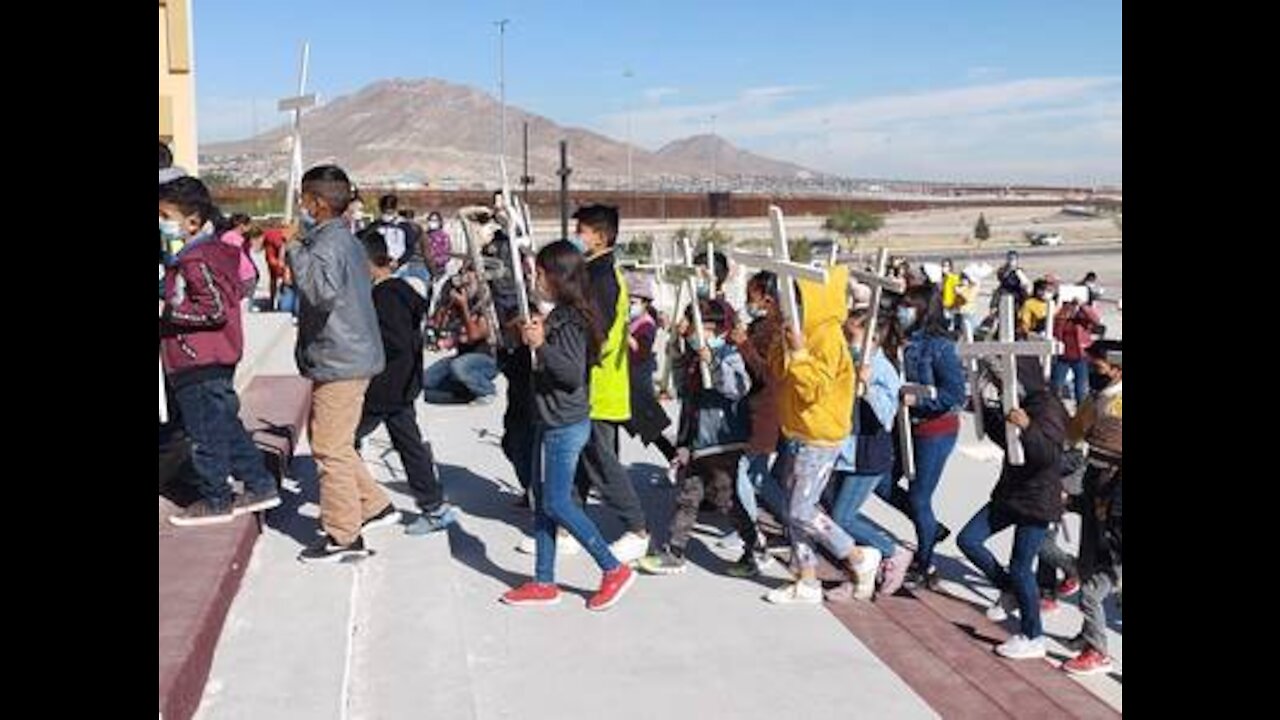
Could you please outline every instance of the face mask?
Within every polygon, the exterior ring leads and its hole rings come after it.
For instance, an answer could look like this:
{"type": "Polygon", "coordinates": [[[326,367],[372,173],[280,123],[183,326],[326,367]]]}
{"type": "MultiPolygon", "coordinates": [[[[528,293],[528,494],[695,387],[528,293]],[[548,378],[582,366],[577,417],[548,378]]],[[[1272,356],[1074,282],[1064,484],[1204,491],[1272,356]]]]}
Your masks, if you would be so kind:
{"type": "Polygon", "coordinates": [[[1040,299],[1047,302],[1052,298],[1052,293],[1045,292],[1040,294],[1040,299]]]}
{"type": "Polygon", "coordinates": [[[428,221],[427,227],[429,231],[436,231],[441,229],[441,223],[437,221],[428,221]]]}
{"type": "Polygon", "coordinates": [[[853,362],[860,365],[862,361],[862,349],[860,344],[850,345],[850,351],[853,362]]]}
{"type": "Polygon", "coordinates": [[[539,299],[536,304],[537,304],[538,312],[545,317],[550,315],[556,306],[555,303],[545,300],[539,299]]]}
{"type": "Polygon", "coordinates": [[[634,320],[640,317],[644,313],[644,309],[642,305],[636,304],[630,304],[629,319],[634,320]]]}
{"type": "Polygon", "coordinates": [[[183,235],[179,221],[168,219],[159,219],[159,232],[165,240],[170,241],[181,239],[183,235]]]}
{"type": "Polygon", "coordinates": [[[748,315],[753,319],[761,319],[767,316],[767,311],[763,308],[748,305],[747,310],[748,315]]]}
{"type": "Polygon", "coordinates": [[[1111,378],[1107,375],[1092,369],[1089,374],[1089,383],[1090,389],[1096,392],[1100,392],[1109,386],[1111,382],[1111,378]]]}
{"type": "Polygon", "coordinates": [[[305,231],[309,231],[315,227],[317,223],[315,218],[305,207],[300,209],[300,213],[299,217],[302,229],[305,231]]]}
{"type": "Polygon", "coordinates": [[[581,253],[586,254],[586,241],[579,235],[575,235],[569,238],[569,242],[581,253]]]}
{"type": "Polygon", "coordinates": [[[692,334],[687,337],[687,342],[689,349],[696,352],[700,349],[702,345],[701,338],[696,334],[692,334]]]}
{"type": "Polygon", "coordinates": [[[915,306],[906,306],[897,308],[897,318],[901,328],[906,329],[915,324],[917,317],[917,312],[915,306]]]}
{"type": "Polygon", "coordinates": [[[713,352],[723,348],[725,344],[725,339],[721,336],[714,336],[707,340],[706,346],[713,352]]]}
{"type": "Polygon", "coordinates": [[[699,299],[710,299],[710,289],[709,285],[706,281],[698,280],[696,286],[696,292],[699,299]]]}

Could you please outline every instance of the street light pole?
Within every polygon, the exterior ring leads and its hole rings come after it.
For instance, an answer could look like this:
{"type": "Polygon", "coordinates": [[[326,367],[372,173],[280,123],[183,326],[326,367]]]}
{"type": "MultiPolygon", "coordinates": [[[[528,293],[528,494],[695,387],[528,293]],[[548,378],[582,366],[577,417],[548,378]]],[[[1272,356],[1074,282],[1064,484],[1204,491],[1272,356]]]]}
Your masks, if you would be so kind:
{"type": "Polygon", "coordinates": [[[711,122],[711,138],[713,146],[712,167],[711,189],[714,193],[717,187],[718,165],[718,144],[716,134],[716,122],[717,116],[713,114],[710,118],[711,122]]]}
{"type": "MultiPolygon", "coordinates": [[[[631,91],[631,83],[627,82],[627,113],[626,117],[627,149],[627,165],[628,189],[633,196],[635,190],[633,168],[633,148],[632,125],[633,100],[630,95],[631,91]]],[[[634,75],[630,68],[623,71],[623,77],[630,80],[634,75]]]]}
{"type": "Polygon", "coordinates": [[[505,18],[494,23],[499,27],[500,34],[499,49],[499,81],[500,103],[500,139],[499,146],[501,159],[505,162],[506,152],[506,130],[505,77],[505,27],[511,21],[505,18]]]}

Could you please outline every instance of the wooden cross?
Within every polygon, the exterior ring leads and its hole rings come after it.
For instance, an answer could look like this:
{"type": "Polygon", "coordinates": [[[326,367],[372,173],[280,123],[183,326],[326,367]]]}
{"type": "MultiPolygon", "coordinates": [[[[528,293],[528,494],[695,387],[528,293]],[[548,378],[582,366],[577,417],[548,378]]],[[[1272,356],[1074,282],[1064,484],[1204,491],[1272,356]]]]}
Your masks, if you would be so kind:
{"type": "MultiPolygon", "coordinates": [[[[701,274],[701,268],[693,263],[692,249],[688,236],[681,238],[685,263],[671,263],[663,265],[663,277],[665,282],[678,283],[680,288],[687,288],[690,298],[693,330],[700,343],[705,342],[704,329],[696,287],[696,283],[701,274]]],[[[704,389],[712,389],[712,380],[709,366],[699,358],[701,377],[704,389]]],[[[680,311],[680,301],[678,288],[676,312],[680,311]]]]}
{"type": "MultiPolygon", "coordinates": [[[[1006,294],[1001,297],[999,309],[999,336],[1001,340],[997,342],[974,342],[957,345],[957,353],[962,358],[973,358],[994,357],[998,360],[1002,382],[1001,399],[1002,411],[1006,419],[1006,451],[1010,465],[1021,466],[1026,462],[1020,439],[1019,429],[1007,421],[1007,416],[1018,407],[1016,361],[1019,356],[1033,356],[1040,357],[1054,352],[1055,342],[1042,340],[1030,341],[1013,341],[1015,324],[1013,295],[1006,294]]],[[[976,416],[983,412],[978,379],[975,375],[973,404],[976,416]]]]}
{"type": "MultiPolygon", "coordinates": [[[[904,401],[899,408],[897,420],[903,474],[910,480],[914,480],[916,476],[916,469],[914,459],[914,446],[908,405],[904,401]]],[[[909,397],[934,399],[937,395],[936,387],[913,383],[904,383],[901,388],[900,395],[904,400],[909,397]]],[[[897,355],[899,368],[905,368],[904,348],[899,347],[897,355]]]]}
{"type": "Polygon", "coordinates": [[[802,336],[802,328],[799,310],[796,304],[795,278],[802,278],[818,283],[826,284],[828,277],[827,269],[792,262],[790,258],[783,212],[778,206],[772,204],[769,208],[773,240],[772,254],[768,256],[736,250],[731,251],[732,257],[741,264],[773,272],[779,277],[779,300],[783,318],[789,324],[797,337],[802,336]]]}
{"type": "Polygon", "coordinates": [[[502,275],[501,259],[498,267],[487,266],[482,251],[479,222],[478,218],[492,214],[492,209],[482,206],[469,206],[458,209],[458,216],[468,248],[468,254],[479,283],[480,302],[484,309],[488,327],[488,340],[492,345],[507,347],[504,336],[498,332],[500,326],[489,281],[502,275]]]}
{"type": "Polygon", "coordinates": [[[302,111],[316,105],[316,95],[305,93],[309,55],[309,42],[304,42],[299,75],[298,95],[278,100],[278,111],[283,112],[292,112],[290,173],[287,186],[284,211],[286,225],[292,225],[293,221],[294,207],[303,174],[300,123],[302,111]]]}

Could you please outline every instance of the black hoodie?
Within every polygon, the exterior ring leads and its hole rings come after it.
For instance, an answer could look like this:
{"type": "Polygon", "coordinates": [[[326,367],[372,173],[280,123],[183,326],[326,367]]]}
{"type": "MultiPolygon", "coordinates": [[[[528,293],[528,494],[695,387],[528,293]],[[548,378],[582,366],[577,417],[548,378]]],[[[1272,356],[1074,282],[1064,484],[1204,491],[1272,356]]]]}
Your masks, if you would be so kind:
{"type": "MultiPolygon", "coordinates": [[[[1030,418],[1030,424],[1020,435],[1025,461],[1021,466],[1010,466],[1006,452],[1000,476],[991,496],[993,505],[1028,523],[1048,523],[1058,521],[1063,513],[1061,466],[1068,416],[1063,403],[1045,386],[1042,367],[1037,358],[1021,357],[1018,361],[1018,380],[1027,392],[1020,405],[1030,418]]],[[[1001,447],[1005,448],[1005,421],[999,408],[986,408],[984,427],[989,437],[1001,447]]]]}
{"type": "Polygon", "coordinates": [[[386,360],[385,369],[372,379],[366,393],[365,409],[372,412],[389,412],[411,406],[422,389],[423,361],[423,338],[421,330],[424,317],[428,309],[426,300],[404,279],[392,277],[376,284],[372,292],[386,360]]]}

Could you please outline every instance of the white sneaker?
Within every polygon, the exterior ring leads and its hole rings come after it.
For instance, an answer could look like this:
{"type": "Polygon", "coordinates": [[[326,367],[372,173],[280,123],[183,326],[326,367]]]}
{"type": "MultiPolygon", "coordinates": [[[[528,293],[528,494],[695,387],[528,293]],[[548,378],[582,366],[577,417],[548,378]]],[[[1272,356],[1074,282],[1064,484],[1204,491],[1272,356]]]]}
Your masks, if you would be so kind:
{"type": "Polygon", "coordinates": [[[816,584],[812,585],[798,581],[769,591],[764,597],[766,601],[776,604],[820,604],[823,599],[823,593],[820,585],[816,584]]]}
{"type": "Polygon", "coordinates": [[[882,558],[882,554],[878,549],[870,547],[861,547],[862,561],[854,569],[856,582],[854,594],[855,599],[866,601],[871,599],[875,590],[877,576],[882,558]]]}
{"type": "Polygon", "coordinates": [[[1029,639],[1020,634],[1011,637],[1004,643],[995,648],[995,652],[1004,657],[1012,659],[1025,659],[1046,658],[1046,643],[1043,635],[1034,639],[1029,639]]]}
{"type": "Polygon", "coordinates": [[[987,609],[985,614],[988,619],[994,622],[1003,622],[1008,618],[1010,613],[1016,611],[1018,608],[1016,597],[1011,593],[1005,592],[1001,592],[997,602],[987,609]]]}
{"type": "Polygon", "coordinates": [[[739,533],[734,529],[718,539],[716,543],[718,547],[729,549],[741,549],[743,545],[742,539],[739,533]]]}
{"type": "Polygon", "coordinates": [[[650,542],[648,537],[643,537],[633,532],[628,531],[610,545],[610,551],[619,562],[625,564],[634,563],[648,554],[650,542]]]}
{"type": "MultiPolygon", "coordinates": [[[[582,550],[581,546],[572,535],[562,530],[557,533],[556,548],[558,556],[571,556],[578,555],[582,550]]],[[[536,555],[536,539],[531,536],[524,536],[515,549],[522,554],[536,555]]]]}

